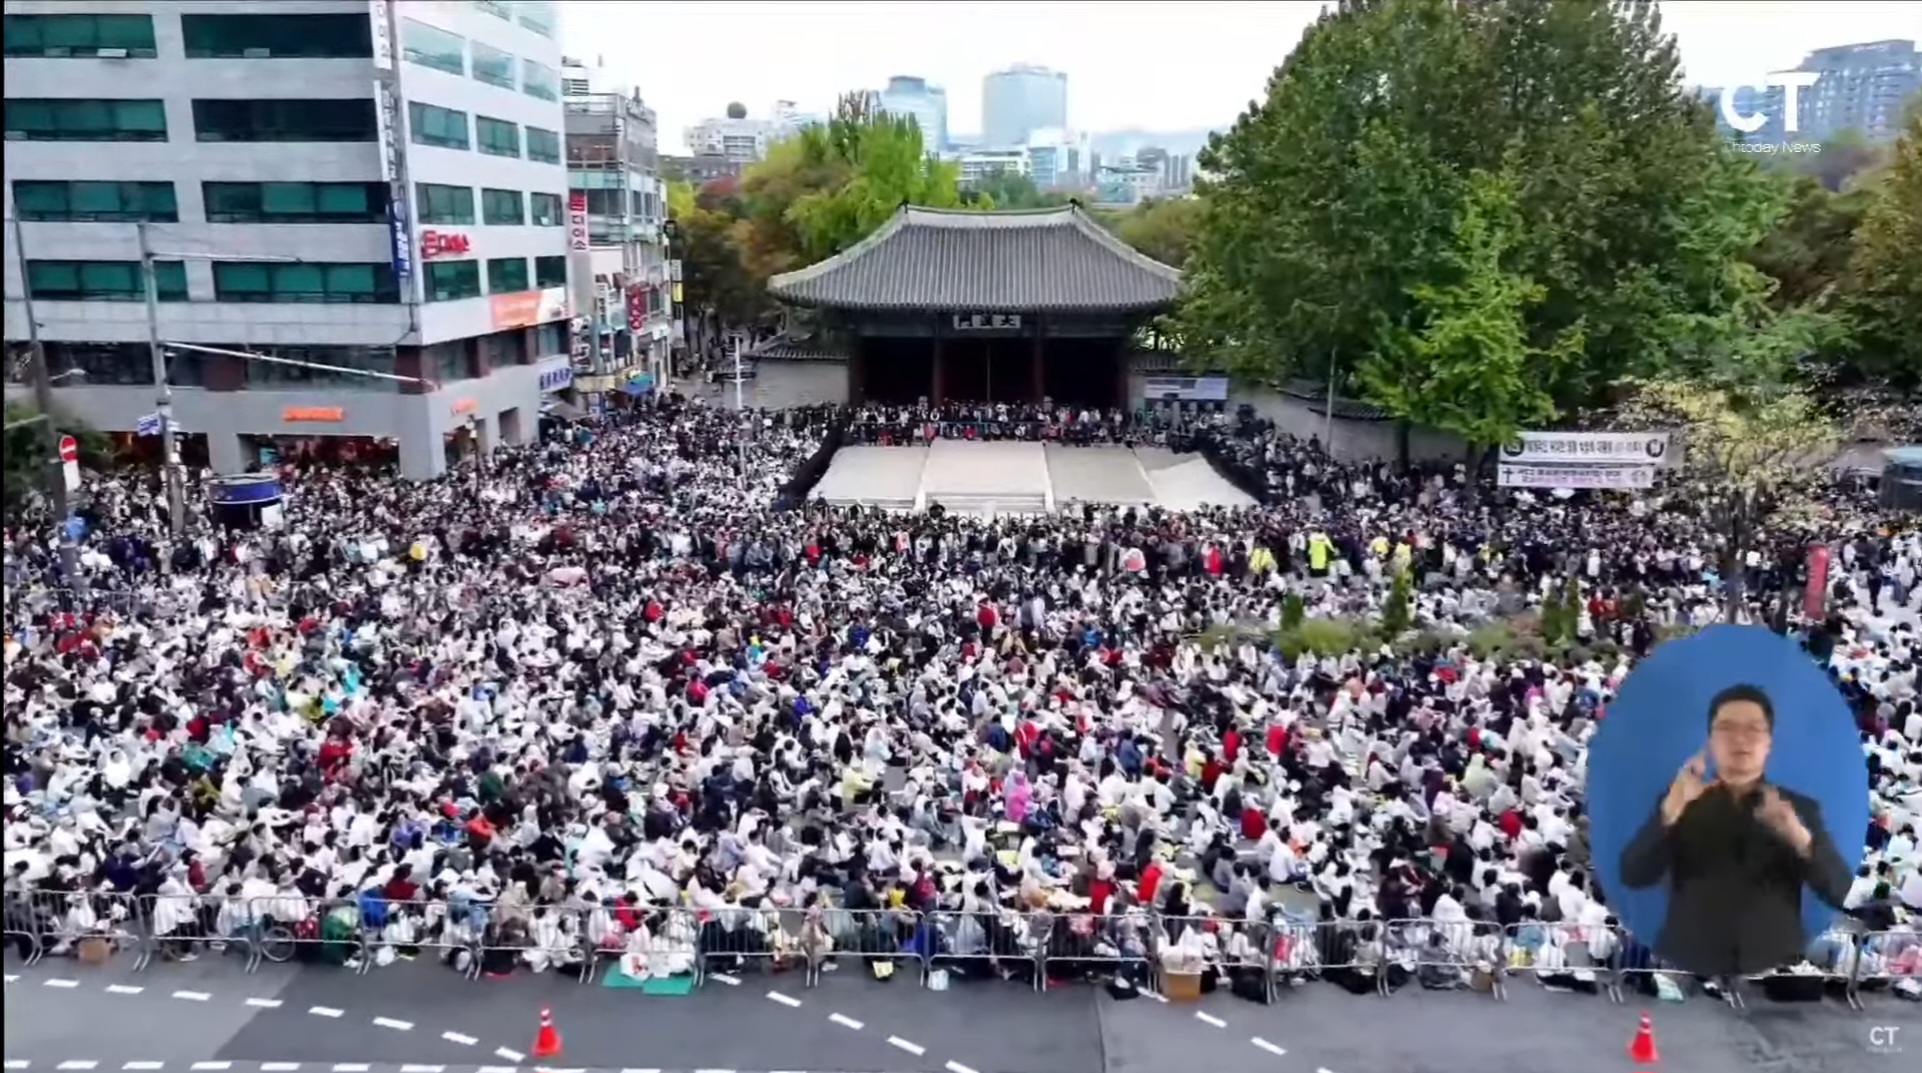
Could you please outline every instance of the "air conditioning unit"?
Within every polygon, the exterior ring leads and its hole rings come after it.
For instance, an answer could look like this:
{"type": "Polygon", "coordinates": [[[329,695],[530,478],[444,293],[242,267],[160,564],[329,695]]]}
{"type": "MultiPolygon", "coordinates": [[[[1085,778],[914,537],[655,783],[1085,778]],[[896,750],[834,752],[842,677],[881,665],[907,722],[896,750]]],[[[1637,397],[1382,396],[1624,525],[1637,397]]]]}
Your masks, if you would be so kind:
{"type": "Polygon", "coordinates": [[[241,57],[249,59],[261,59],[272,58],[273,54],[271,48],[248,48],[242,50],[241,57]]]}
{"type": "Polygon", "coordinates": [[[129,55],[129,51],[124,48],[101,48],[96,50],[95,54],[98,58],[107,59],[126,59],[129,55]]]}

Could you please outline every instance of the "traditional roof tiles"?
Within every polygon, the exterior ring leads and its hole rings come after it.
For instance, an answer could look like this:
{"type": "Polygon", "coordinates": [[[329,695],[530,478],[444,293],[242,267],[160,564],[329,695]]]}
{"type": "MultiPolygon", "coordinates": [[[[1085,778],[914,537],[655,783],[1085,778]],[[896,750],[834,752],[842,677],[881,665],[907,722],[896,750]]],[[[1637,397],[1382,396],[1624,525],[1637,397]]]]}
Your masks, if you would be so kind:
{"type": "Polygon", "coordinates": [[[874,233],[847,250],[814,265],[771,278],[768,289],[778,299],[796,305],[870,311],[905,310],[982,313],[1144,311],[1170,305],[1178,292],[1180,271],[1135,251],[1075,205],[1052,209],[997,212],[978,212],[906,206],[874,233]]]}

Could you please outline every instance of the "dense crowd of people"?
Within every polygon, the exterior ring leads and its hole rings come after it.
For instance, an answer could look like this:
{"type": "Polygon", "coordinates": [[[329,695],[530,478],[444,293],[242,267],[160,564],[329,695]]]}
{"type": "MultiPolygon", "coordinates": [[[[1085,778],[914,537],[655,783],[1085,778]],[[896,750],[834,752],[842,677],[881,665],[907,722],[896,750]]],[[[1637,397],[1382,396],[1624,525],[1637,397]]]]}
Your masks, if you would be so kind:
{"type": "MultiPolygon", "coordinates": [[[[6,536],[5,851],[8,937],[58,953],[141,931],[173,958],[275,927],[356,958],[427,946],[476,971],[575,969],[601,954],[631,977],[687,972],[698,950],[733,958],[905,950],[956,972],[1130,975],[1149,955],[1243,986],[1249,965],[1366,988],[1417,976],[1426,987],[1477,986],[1505,963],[1580,988],[1600,964],[1648,968],[1647,952],[1621,939],[1588,866],[1581,795],[1586,737],[1635,656],[1673,631],[1720,620],[1732,585],[1751,614],[1784,627],[1807,532],[1773,532],[1731,578],[1683,488],[1596,499],[1471,491],[1464,470],[1335,462],[1309,443],[1235,416],[903,410],[738,412],[670,397],[496,453],[481,472],[418,485],[354,468],[288,468],[285,523],[272,531],[169,530],[163,501],[143,474],[99,474],[88,484],[77,577],[34,524],[10,518],[6,536]],[[1049,518],[894,515],[783,500],[829,434],[862,444],[978,436],[1202,446],[1264,502],[1247,510],[1079,509],[1049,518]],[[1283,607],[1297,599],[1309,619],[1371,621],[1405,570],[1419,645],[1290,652],[1272,642],[1283,607]],[[1580,593],[1574,644],[1554,649],[1481,643],[1572,585],[1580,593]]],[[[1877,942],[1825,946],[1823,970],[1915,976],[1921,906],[1922,714],[1916,698],[1922,535],[1838,490],[1820,534],[1838,549],[1817,647],[1860,717],[1876,812],[1850,910],[1877,942]]]]}

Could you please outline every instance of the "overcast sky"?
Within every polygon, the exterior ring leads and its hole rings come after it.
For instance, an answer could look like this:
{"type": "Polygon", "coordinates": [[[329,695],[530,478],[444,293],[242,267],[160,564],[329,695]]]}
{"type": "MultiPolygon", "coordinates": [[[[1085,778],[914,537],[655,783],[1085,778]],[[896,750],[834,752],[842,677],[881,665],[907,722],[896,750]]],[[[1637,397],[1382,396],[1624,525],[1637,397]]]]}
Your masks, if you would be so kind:
{"type": "MultiPolygon", "coordinates": [[[[662,151],[683,153],[683,129],[739,100],[753,116],[766,116],[775,100],[794,100],[806,111],[826,112],[840,93],[853,88],[879,88],[891,74],[917,75],[948,88],[950,130],[963,135],[979,130],[982,75],[1015,62],[1039,63],[1068,73],[1070,122],[1077,130],[1181,130],[1228,125],[1245,108],[1323,5],[1297,0],[1170,0],[1166,2],[810,2],[580,0],[563,4],[563,36],[568,53],[592,63],[599,56],[616,85],[635,85],[660,117],[662,151]]],[[[1922,37],[1922,3],[1911,0],[1671,0],[1663,5],[1665,23],[1677,36],[1690,83],[1728,85],[1795,65],[1810,48],[1880,39],[1922,37]]]]}

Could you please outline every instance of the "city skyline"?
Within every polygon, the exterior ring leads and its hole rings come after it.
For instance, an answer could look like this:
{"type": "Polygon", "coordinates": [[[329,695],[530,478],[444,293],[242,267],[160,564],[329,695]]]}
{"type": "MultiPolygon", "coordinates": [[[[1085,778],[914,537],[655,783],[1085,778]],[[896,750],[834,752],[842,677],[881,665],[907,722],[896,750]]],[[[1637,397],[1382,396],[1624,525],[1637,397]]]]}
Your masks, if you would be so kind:
{"type": "MultiPolygon", "coordinates": [[[[1068,74],[1070,124],[1080,131],[1185,130],[1226,126],[1263,92],[1266,80],[1324,6],[1317,0],[1204,0],[1183,6],[1181,19],[1170,20],[1161,5],[1121,5],[1091,21],[1085,3],[918,3],[914,19],[878,18],[875,4],[805,0],[782,4],[720,0],[706,3],[567,3],[563,11],[563,40],[570,55],[603,59],[608,75],[621,85],[635,85],[661,117],[662,152],[683,153],[682,131],[738,102],[762,118],[775,100],[794,100],[803,112],[826,112],[845,91],[882,89],[891,76],[917,76],[948,91],[950,137],[965,138],[981,132],[981,81],[989,72],[1026,62],[1068,74]],[[606,49],[607,41],[714,41],[714,47],[606,49]],[[730,58],[716,63],[715,48],[730,58]]],[[[1688,84],[1720,86],[1795,66],[1809,50],[1833,45],[1922,35],[1910,5],[1897,0],[1843,0],[1821,4],[1751,0],[1676,0],[1662,5],[1664,25],[1676,35],[1688,84]]]]}

